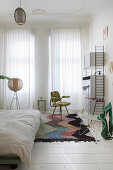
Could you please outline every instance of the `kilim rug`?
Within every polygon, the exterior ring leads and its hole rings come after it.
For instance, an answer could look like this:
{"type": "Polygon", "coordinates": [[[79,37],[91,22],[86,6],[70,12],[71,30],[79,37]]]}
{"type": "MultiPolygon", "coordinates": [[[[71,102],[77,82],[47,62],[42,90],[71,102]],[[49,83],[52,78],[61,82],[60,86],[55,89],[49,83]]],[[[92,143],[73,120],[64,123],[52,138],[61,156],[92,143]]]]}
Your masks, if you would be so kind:
{"type": "Polygon", "coordinates": [[[47,142],[62,141],[60,142],[67,141],[76,141],[74,142],[83,141],[95,141],[95,138],[94,138],[89,130],[84,124],[82,120],[77,114],[73,114],[67,115],[63,114],[62,118],[62,122],[61,119],[61,115],[59,114],[54,114],[53,118],[50,114],[48,117],[46,114],[45,119],[41,124],[36,136],[35,141],[36,142],[47,142]]]}

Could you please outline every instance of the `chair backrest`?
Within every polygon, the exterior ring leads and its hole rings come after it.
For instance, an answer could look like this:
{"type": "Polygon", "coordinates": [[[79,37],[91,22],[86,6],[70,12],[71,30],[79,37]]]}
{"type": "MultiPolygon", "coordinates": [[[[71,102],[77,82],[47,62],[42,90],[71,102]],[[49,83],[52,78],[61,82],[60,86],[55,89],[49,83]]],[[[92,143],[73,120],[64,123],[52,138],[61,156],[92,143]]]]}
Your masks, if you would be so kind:
{"type": "Polygon", "coordinates": [[[61,101],[61,99],[60,95],[58,91],[52,91],[51,94],[51,100],[52,102],[56,102],[61,101]]]}

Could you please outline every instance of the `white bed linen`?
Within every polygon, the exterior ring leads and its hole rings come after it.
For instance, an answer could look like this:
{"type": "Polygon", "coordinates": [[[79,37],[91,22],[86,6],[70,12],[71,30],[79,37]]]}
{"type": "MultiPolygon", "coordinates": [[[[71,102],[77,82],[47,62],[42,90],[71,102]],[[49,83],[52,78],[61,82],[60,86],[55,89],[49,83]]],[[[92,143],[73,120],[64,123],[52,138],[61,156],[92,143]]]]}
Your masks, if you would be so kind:
{"type": "Polygon", "coordinates": [[[0,111],[0,155],[11,154],[13,154],[19,156],[22,161],[23,162],[27,165],[29,166],[30,165],[31,157],[31,151],[33,146],[36,133],[40,125],[40,121],[41,113],[37,110],[2,110],[4,111],[0,111]]]}

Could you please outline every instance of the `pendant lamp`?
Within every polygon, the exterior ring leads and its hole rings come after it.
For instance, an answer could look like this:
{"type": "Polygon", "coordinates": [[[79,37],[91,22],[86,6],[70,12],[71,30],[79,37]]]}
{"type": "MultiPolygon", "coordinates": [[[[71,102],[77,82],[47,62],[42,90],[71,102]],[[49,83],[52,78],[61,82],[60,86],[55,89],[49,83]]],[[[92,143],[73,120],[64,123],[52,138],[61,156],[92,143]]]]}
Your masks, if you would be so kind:
{"type": "Polygon", "coordinates": [[[25,11],[21,8],[21,0],[20,1],[20,7],[17,8],[14,13],[14,17],[15,21],[18,25],[22,25],[25,24],[26,20],[26,15],[25,11]]]}

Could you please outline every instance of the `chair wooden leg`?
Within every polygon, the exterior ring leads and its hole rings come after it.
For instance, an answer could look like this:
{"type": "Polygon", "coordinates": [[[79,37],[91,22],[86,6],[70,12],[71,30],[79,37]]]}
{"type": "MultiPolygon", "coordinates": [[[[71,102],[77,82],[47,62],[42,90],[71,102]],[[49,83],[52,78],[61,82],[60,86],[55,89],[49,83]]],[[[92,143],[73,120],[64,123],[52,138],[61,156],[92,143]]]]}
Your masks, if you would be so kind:
{"type": "Polygon", "coordinates": [[[60,107],[60,114],[61,112],[61,105],[60,107]]]}
{"type": "Polygon", "coordinates": [[[67,107],[65,105],[66,110],[69,116],[69,113],[67,107]]]}
{"type": "Polygon", "coordinates": [[[53,111],[52,118],[56,109],[56,106],[53,111]]]}

